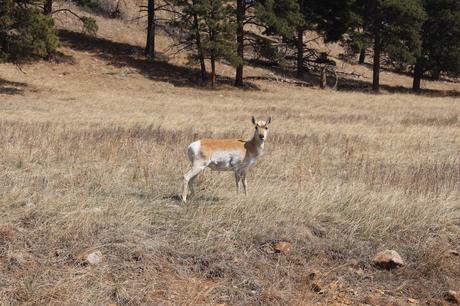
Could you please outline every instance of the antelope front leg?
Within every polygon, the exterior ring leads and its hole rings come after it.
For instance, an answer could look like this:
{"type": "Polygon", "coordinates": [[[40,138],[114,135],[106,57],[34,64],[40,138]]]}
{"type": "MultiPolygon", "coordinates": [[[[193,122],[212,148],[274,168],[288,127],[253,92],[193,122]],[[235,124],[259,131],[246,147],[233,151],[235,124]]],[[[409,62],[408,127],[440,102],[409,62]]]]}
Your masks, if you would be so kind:
{"type": "Polygon", "coordinates": [[[235,171],[235,175],[236,187],[236,191],[238,195],[239,193],[239,189],[240,185],[241,177],[240,173],[237,171],[235,171]]]}
{"type": "Polygon", "coordinates": [[[242,176],[242,180],[245,196],[249,195],[248,194],[247,189],[247,187],[246,172],[244,172],[242,176]]]}

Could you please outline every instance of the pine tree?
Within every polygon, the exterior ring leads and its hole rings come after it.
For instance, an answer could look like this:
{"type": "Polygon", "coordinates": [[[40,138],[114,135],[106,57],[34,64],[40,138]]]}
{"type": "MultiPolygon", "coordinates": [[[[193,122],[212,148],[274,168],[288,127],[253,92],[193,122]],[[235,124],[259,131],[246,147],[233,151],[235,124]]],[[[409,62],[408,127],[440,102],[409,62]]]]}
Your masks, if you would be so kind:
{"type": "Polygon", "coordinates": [[[199,25],[198,16],[195,12],[195,14],[193,14],[193,22],[194,36],[196,44],[196,48],[200,65],[201,79],[203,82],[207,80],[207,75],[205,61],[202,45],[201,40],[200,28],[199,25]]]}
{"type": "MultiPolygon", "coordinates": [[[[234,85],[237,87],[243,87],[243,78],[244,56],[244,48],[245,38],[244,40],[245,34],[244,27],[246,20],[246,16],[247,4],[245,0],[236,0],[236,34],[237,54],[238,58],[239,56],[240,62],[236,68],[235,80],[234,85]]],[[[248,5],[251,6],[251,4],[248,5]]]]}
{"type": "Polygon", "coordinates": [[[180,17],[172,20],[170,23],[171,28],[178,30],[178,33],[171,35],[179,41],[174,45],[181,50],[189,50],[189,59],[192,61],[199,61],[200,65],[200,71],[201,81],[204,82],[207,80],[207,74],[202,44],[203,26],[201,19],[199,20],[198,14],[201,14],[200,7],[198,0],[173,0],[172,5],[173,3],[175,9],[174,14],[180,17]]]}
{"type": "MultiPolygon", "coordinates": [[[[145,43],[144,54],[147,58],[151,59],[155,59],[155,43],[156,29],[160,22],[170,22],[170,19],[161,18],[157,16],[157,13],[162,11],[166,12],[171,15],[172,14],[181,13],[177,10],[175,10],[175,4],[179,8],[182,4],[188,2],[181,0],[164,0],[160,1],[156,0],[147,0],[147,5],[140,5],[140,12],[147,12],[147,27],[145,43]]],[[[111,16],[115,16],[119,13],[118,4],[114,12],[111,13],[111,16]]],[[[100,1],[98,0],[76,0],[79,1],[100,1]]],[[[173,21],[171,25],[176,25],[173,21]]]]}
{"type": "Polygon", "coordinates": [[[380,62],[383,51],[391,59],[410,64],[414,63],[416,58],[420,54],[421,46],[421,41],[420,32],[422,24],[425,18],[425,13],[419,1],[420,0],[356,0],[355,5],[355,13],[361,16],[363,21],[366,26],[364,30],[372,37],[373,43],[373,91],[378,92],[380,88],[380,62]]]}
{"type": "Polygon", "coordinates": [[[457,0],[423,0],[422,2],[428,17],[423,25],[422,34],[422,50],[421,55],[417,58],[414,69],[413,91],[417,92],[420,91],[420,83],[424,72],[430,72],[432,77],[437,78],[441,71],[457,73],[460,73],[460,2],[457,0]]]}
{"type": "MultiPolygon", "coordinates": [[[[302,16],[299,10],[299,4],[297,0],[285,0],[281,1],[267,0],[262,0],[255,3],[254,13],[255,13],[254,19],[258,21],[257,25],[265,30],[261,33],[267,36],[271,36],[280,37],[284,40],[292,40],[295,34],[295,31],[298,25],[303,24],[302,16]]],[[[266,40],[266,46],[262,45],[268,51],[267,58],[273,60],[281,60],[276,53],[276,48],[271,44],[269,42],[274,40],[266,40]]],[[[264,41],[259,41],[258,43],[264,44],[264,41]]],[[[257,44],[255,47],[258,48],[257,44]]]]}
{"type": "Polygon", "coordinates": [[[359,54],[358,61],[359,64],[364,64],[366,55],[366,50],[372,46],[372,37],[370,34],[366,23],[368,23],[367,16],[366,12],[359,11],[361,12],[358,15],[355,10],[351,9],[350,14],[350,24],[347,36],[342,39],[342,43],[346,49],[348,54],[354,55],[359,54]]]}
{"type": "MultiPolygon", "coordinates": [[[[235,86],[239,87],[243,86],[243,69],[245,61],[244,53],[247,40],[245,26],[250,25],[254,25],[264,30],[264,34],[271,35],[290,37],[294,31],[297,25],[301,20],[298,8],[297,0],[236,0],[236,34],[237,54],[240,64],[236,67],[235,86]]],[[[265,55],[272,55],[276,57],[277,53],[269,40],[263,39],[258,39],[253,42],[254,49],[259,50],[270,50],[265,55]]]]}
{"type": "Polygon", "coordinates": [[[176,45],[181,50],[185,49],[191,51],[188,56],[192,60],[199,60],[201,71],[201,78],[204,82],[206,78],[206,71],[205,60],[209,60],[211,68],[211,86],[215,85],[217,73],[216,70],[216,61],[223,59],[235,66],[239,65],[239,60],[236,54],[236,45],[234,40],[235,32],[233,14],[234,10],[231,6],[229,1],[225,0],[178,0],[174,2],[177,9],[177,13],[181,18],[172,22],[172,25],[180,30],[179,41],[176,45]]]}
{"type": "Polygon", "coordinates": [[[217,60],[224,59],[235,65],[239,65],[239,60],[236,54],[236,48],[233,37],[234,34],[232,22],[229,17],[233,10],[227,0],[196,0],[198,7],[197,11],[198,19],[201,19],[203,24],[202,28],[206,34],[203,36],[202,45],[202,53],[205,58],[209,58],[211,65],[211,85],[214,86],[216,81],[216,69],[215,65],[217,60]]]}
{"type": "Polygon", "coordinates": [[[58,40],[53,21],[51,17],[43,15],[34,2],[28,1],[2,0],[0,3],[0,61],[16,61],[33,57],[45,57],[54,52],[58,45],[58,40]]]}
{"type": "Polygon", "coordinates": [[[145,50],[144,52],[147,57],[153,59],[155,55],[155,1],[153,0],[148,0],[147,9],[147,26],[146,45],[145,50]]]}
{"type": "Polygon", "coordinates": [[[338,41],[348,29],[351,23],[351,19],[350,0],[325,0],[321,1],[317,0],[298,0],[299,9],[302,19],[298,24],[296,30],[296,37],[295,42],[297,54],[297,76],[302,78],[304,71],[304,48],[303,37],[306,30],[310,30],[318,32],[324,38],[326,42],[338,41]]]}

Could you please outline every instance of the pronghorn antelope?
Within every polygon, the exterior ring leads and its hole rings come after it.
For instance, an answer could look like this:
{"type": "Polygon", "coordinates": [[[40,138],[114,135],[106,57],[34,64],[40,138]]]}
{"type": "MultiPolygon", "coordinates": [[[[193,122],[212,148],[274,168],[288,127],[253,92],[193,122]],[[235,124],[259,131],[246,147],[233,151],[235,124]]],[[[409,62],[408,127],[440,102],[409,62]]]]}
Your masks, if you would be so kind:
{"type": "Polygon", "coordinates": [[[256,161],[258,157],[262,155],[266,138],[268,133],[268,126],[272,120],[270,116],[267,121],[256,121],[253,115],[252,122],[255,127],[254,135],[251,140],[247,141],[236,139],[204,139],[196,141],[190,144],[187,149],[188,158],[192,164],[192,168],[184,175],[182,199],[186,203],[189,185],[193,196],[193,180],[207,167],[213,170],[222,171],[233,171],[235,175],[237,191],[238,194],[241,180],[242,182],[245,194],[247,195],[247,189],[246,172],[256,161]]]}

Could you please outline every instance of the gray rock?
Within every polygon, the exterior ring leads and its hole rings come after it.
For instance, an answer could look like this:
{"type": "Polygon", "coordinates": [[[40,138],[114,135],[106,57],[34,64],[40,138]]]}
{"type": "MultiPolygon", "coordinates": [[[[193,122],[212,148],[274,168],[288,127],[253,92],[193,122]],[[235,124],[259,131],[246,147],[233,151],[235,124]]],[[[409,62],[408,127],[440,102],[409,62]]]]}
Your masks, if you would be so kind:
{"type": "Polygon", "coordinates": [[[392,269],[406,265],[401,257],[396,251],[392,250],[385,250],[376,254],[372,261],[375,266],[386,269],[392,269]]]}
{"type": "Polygon", "coordinates": [[[96,265],[102,262],[103,258],[103,256],[101,252],[99,251],[95,251],[86,255],[86,260],[89,264],[94,265],[96,265]]]}

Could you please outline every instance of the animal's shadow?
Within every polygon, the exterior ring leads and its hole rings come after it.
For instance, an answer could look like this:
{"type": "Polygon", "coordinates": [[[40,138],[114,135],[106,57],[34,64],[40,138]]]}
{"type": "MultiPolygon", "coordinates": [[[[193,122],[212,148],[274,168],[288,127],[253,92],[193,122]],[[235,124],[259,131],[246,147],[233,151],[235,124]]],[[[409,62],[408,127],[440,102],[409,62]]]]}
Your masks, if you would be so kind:
{"type": "Polygon", "coordinates": [[[197,204],[215,204],[221,201],[223,199],[222,198],[215,196],[200,195],[196,195],[191,197],[189,196],[186,204],[183,203],[182,198],[179,194],[168,194],[170,195],[163,196],[162,199],[166,200],[170,200],[178,204],[184,205],[197,204]]]}

